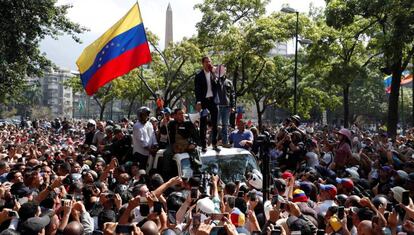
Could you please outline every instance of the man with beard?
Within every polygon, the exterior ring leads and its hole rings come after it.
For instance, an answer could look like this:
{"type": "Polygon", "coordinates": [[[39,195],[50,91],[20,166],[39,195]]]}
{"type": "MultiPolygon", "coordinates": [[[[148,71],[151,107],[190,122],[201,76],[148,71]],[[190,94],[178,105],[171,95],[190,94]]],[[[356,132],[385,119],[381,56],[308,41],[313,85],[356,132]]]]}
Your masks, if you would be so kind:
{"type": "Polygon", "coordinates": [[[191,121],[185,120],[184,114],[185,114],[183,110],[177,111],[175,120],[169,122],[168,129],[170,144],[164,153],[164,157],[163,166],[164,172],[168,177],[173,176],[175,172],[171,171],[170,163],[171,163],[173,155],[177,153],[182,153],[186,152],[189,153],[192,166],[194,171],[197,171],[198,167],[201,163],[200,163],[196,149],[197,145],[199,141],[199,137],[197,132],[194,126],[191,121]]]}

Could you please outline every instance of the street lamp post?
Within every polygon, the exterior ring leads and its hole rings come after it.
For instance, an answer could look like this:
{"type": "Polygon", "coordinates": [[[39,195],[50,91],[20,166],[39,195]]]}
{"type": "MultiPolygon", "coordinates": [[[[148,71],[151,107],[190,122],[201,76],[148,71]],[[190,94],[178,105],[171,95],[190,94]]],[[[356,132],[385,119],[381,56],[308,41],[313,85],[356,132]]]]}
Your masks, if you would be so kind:
{"type": "Polygon", "coordinates": [[[287,13],[294,13],[296,14],[296,18],[295,37],[295,58],[294,77],[294,107],[293,114],[297,114],[297,87],[298,79],[297,75],[298,65],[298,43],[300,42],[303,44],[312,44],[312,41],[308,39],[298,39],[299,17],[299,12],[294,9],[290,7],[283,7],[280,11],[287,13]]]}
{"type": "Polygon", "coordinates": [[[296,20],[295,39],[295,58],[294,77],[294,113],[292,114],[297,114],[297,73],[298,55],[298,35],[299,17],[299,12],[296,11],[296,20]]]}
{"type": "Polygon", "coordinates": [[[298,35],[299,17],[299,12],[292,8],[288,7],[284,7],[280,10],[283,12],[288,13],[295,13],[296,15],[296,19],[295,38],[295,59],[294,78],[294,109],[293,114],[297,114],[297,73],[298,51],[298,35]]]}

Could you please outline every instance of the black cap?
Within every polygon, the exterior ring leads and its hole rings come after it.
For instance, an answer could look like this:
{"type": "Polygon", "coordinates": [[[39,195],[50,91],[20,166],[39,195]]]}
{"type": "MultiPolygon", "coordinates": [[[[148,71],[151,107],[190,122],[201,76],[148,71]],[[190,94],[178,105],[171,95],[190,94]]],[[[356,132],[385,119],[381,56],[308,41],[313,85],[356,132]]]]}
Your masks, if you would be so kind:
{"type": "Polygon", "coordinates": [[[122,132],[122,130],[121,126],[118,125],[117,124],[113,130],[114,134],[116,134],[122,132]]]}
{"type": "Polygon", "coordinates": [[[32,192],[33,191],[22,182],[19,182],[12,185],[10,191],[13,195],[17,195],[19,198],[29,196],[32,192]]]}
{"type": "Polygon", "coordinates": [[[50,223],[50,219],[49,216],[44,216],[42,217],[34,217],[30,218],[24,222],[20,225],[20,230],[22,235],[29,235],[38,234],[43,229],[50,223]]]}
{"type": "Polygon", "coordinates": [[[104,210],[100,213],[99,214],[99,219],[100,221],[109,222],[116,222],[116,215],[114,211],[112,210],[104,210]]]}
{"type": "Polygon", "coordinates": [[[407,180],[411,182],[414,182],[414,173],[410,173],[409,175],[408,173],[408,179],[407,180]]]}

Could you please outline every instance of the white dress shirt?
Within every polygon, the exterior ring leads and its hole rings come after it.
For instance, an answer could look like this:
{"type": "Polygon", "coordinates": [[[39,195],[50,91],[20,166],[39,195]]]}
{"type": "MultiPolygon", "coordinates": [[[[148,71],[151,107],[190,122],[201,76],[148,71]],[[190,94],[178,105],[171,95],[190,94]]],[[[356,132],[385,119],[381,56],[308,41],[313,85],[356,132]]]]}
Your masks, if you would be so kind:
{"type": "Polygon", "coordinates": [[[138,121],[134,124],[133,129],[133,153],[137,152],[142,155],[149,156],[149,150],[145,149],[146,147],[150,147],[157,144],[152,124],[148,121],[144,124],[143,124],[138,121]]]}
{"type": "Polygon", "coordinates": [[[213,94],[211,82],[211,73],[206,71],[204,71],[206,79],[207,87],[206,98],[214,97],[213,96],[213,94]]]}

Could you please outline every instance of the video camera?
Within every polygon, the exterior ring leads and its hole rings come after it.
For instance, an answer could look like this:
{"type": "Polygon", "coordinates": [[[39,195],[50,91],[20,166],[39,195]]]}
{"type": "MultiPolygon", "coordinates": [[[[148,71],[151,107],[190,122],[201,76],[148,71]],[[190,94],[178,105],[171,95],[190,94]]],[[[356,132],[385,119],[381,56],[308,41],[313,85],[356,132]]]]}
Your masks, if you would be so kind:
{"type": "Polygon", "coordinates": [[[262,134],[258,135],[256,141],[263,152],[268,152],[270,149],[273,142],[274,145],[274,138],[272,138],[270,134],[266,131],[262,134]]]}

